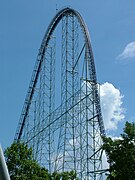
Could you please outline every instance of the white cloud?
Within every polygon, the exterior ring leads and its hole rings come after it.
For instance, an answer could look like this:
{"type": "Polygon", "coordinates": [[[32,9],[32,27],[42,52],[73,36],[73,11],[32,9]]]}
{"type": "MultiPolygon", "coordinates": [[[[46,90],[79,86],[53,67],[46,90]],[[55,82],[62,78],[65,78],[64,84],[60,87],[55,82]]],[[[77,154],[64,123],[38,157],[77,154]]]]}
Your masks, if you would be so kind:
{"type": "Polygon", "coordinates": [[[102,158],[102,164],[103,162],[102,166],[103,164],[103,169],[108,169],[109,167],[109,165],[107,161],[107,157],[105,151],[103,151],[102,158]]]}
{"type": "Polygon", "coordinates": [[[101,106],[103,117],[105,128],[107,130],[113,130],[117,129],[118,122],[122,121],[123,120],[125,116],[123,107],[122,106],[122,99],[123,97],[118,89],[114,87],[111,83],[106,82],[100,86],[100,92],[101,106]]]}
{"type": "Polygon", "coordinates": [[[135,42],[129,42],[131,43],[127,44],[123,51],[118,57],[118,58],[123,59],[131,58],[135,57],[135,42]]]}
{"type": "Polygon", "coordinates": [[[121,136],[117,137],[117,136],[108,135],[108,137],[109,137],[113,140],[122,140],[123,138],[121,136]]]}

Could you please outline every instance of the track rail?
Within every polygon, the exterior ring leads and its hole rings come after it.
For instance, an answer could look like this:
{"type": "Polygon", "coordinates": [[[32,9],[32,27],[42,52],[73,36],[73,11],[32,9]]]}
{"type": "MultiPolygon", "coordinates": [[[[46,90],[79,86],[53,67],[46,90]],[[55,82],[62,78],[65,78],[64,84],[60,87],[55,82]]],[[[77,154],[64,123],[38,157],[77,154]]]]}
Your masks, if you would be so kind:
{"type": "Polygon", "coordinates": [[[90,55],[90,62],[89,66],[91,70],[90,73],[91,80],[95,85],[96,92],[95,97],[96,106],[98,117],[98,118],[100,129],[101,136],[105,136],[105,132],[102,118],[100,106],[100,99],[98,94],[97,85],[96,73],[94,61],[94,58],[90,41],[90,38],[88,30],[86,25],[81,15],[76,10],[69,8],[64,8],[56,14],[49,25],[42,42],[37,58],[32,75],[32,76],[28,90],[25,100],[21,115],[17,129],[14,140],[16,141],[20,140],[25,122],[29,109],[33,96],[36,85],[38,80],[39,74],[42,64],[45,52],[48,45],[48,43],[53,32],[58,24],[64,15],[72,13],[77,17],[83,32],[84,36],[84,40],[90,55]]]}

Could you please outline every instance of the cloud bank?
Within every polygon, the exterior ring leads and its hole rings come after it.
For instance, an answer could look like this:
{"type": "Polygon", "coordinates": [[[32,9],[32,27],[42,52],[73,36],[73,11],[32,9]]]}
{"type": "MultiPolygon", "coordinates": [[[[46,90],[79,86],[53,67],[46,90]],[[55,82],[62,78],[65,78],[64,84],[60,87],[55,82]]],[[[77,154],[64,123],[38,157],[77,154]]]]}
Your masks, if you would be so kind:
{"type": "Polygon", "coordinates": [[[118,89],[114,87],[111,83],[106,82],[100,86],[100,92],[101,106],[102,112],[105,128],[107,130],[116,130],[117,128],[118,122],[122,121],[124,119],[125,115],[124,110],[122,106],[123,103],[122,100],[123,97],[118,89]]]}
{"type": "Polygon", "coordinates": [[[129,42],[131,43],[127,44],[123,51],[118,57],[120,59],[134,58],[135,56],[135,42],[129,42]]]}

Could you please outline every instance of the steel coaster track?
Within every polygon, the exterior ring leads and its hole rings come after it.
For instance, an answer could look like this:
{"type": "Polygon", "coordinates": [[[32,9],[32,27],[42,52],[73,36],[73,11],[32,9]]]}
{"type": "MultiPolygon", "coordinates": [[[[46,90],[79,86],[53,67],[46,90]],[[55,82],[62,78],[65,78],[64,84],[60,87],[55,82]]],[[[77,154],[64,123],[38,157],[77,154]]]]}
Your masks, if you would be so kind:
{"type": "MultiPolygon", "coordinates": [[[[73,13],[78,19],[82,28],[84,35],[85,41],[88,47],[89,53],[91,56],[91,64],[89,65],[91,68],[91,79],[95,85],[95,87],[97,83],[95,66],[94,62],[94,58],[91,46],[89,33],[86,25],[83,19],[80,14],[76,10],[69,8],[65,8],[58,12],[52,20],[46,32],[41,45],[34,68],[28,91],[26,96],[24,105],[22,111],[21,115],[17,129],[14,140],[17,141],[20,139],[25,122],[31,102],[34,92],[37,82],[40,70],[40,69],[42,65],[44,54],[50,38],[54,30],[59,22],[65,14],[69,13],[73,13]]],[[[96,97],[97,110],[99,115],[99,119],[100,131],[102,136],[105,136],[105,132],[102,118],[100,106],[100,102],[98,94],[98,92],[96,92],[96,97]]]]}
{"type": "MultiPolygon", "coordinates": [[[[77,18],[78,21],[81,28],[84,40],[84,43],[76,61],[72,70],[74,71],[82,54],[84,53],[85,48],[86,58],[89,59],[87,63],[88,70],[89,71],[85,73],[89,75],[85,78],[86,84],[90,84],[92,88],[91,91],[93,94],[92,96],[88,87],[86,89],[86,96],[79,101],[77,100],[78,96],[80,96],[81,88],[79,91],[72,94],[71,98],[67,97],[63,103],[56,109],[49,114],[45,119],[48,124],[26,141],[26,143],[28,143],[42,132],[49,127],[50,129],[53,123],[57,126],[54,129],[56,130],[62,126],[61,122],[60,122],[62,118],[68,118],[65,114],[69,112],[70,113],[71,109],[73,109],[72,113],[74,114],[74,109],[75,105],[74,104],[75,100],[78,104],[80,103],[82,107],[85,100],[86,102],[86,111],[87,113],[83,112],[86,117],[87,121],[91,121],[90,120],[87,114],[90,111],[88,106],[91,106],[91,102],[87,102],[93,97],[95,105],[94,103],[93,107],[96,111],[92,118],[95,125],[93,125],[93,139],[95,139],[96,128],[99,127],[100,135],[101,139],[105,136],[105,132],[101,111],[100,104],[100,100],[98,88],[98,83],[97,83],[95,66],[94,62],[94,58],[91,45],[89,33],[86,25],[81,15],[76,10],[69,8],[64,8],[57,13],[52,20],[49,26],[48,27],[41,44],[32,75],[29,87],[27,93],[22,111],[19,122],[17,128],[14,140],[16,142],[21,140],[27,117],[28,116],[30,107],[31,107],[32,101],[38,81],[41,69],[43,64],[44,58],[48,48],[50,40],[56,28],[59,23],[63,18],[71,15],[77,18]],[[53,121],[49,121],[51,116],[55,117],[54,118],[53,121]],[[64,105],[66,110],[62,111],[63,108],[64,110],[64,105]],[[93,119],[97,119],[97,124],[96,121],[96,120],[93,119]],[[55,123],[57,122],[58,124],[55,123]],[[97,125],[98,122],[98,127],[97,125]]],[[[95,152],[91,157],[91,162],[92,160],[95,164],[96,161],[97,160],[93,161],[92,159],[97,157],[96,155],[100,150],[96,150],[96,146],[95,148],[95,152]]],[[[86,122],[86,128],[83,123],[82,125],[87,129],[84,130],[89,131],[89,122],[86,122]]],[[[86,148],[88,148],[88,144],[89,140],[88,138],[88,134],[86,132],[87,143],[86,148]]],[[[68,127],[68,122],[65,123],[63,122],[65,129],[68,127]]],[[[87,164],[87,175],[89,175],[88,169],[89,165],[87,161],[87,164]]],[[[60,153],[61,142],[59,144],[58,150],[60,153]]],[[[61,137],[64,138],[63,131],[61,131],[61,137]]],[[[79,173],[81,174],[81,180],[83,177],[83,172],[79,173]]],[[[73,118],[76,123],[76,116],[75,118],[73,114],[73,118]]],[[[29,133],[33,132],[34,126],[29,133]]],[[[96,170],[92,169],[94,171],[90,173],[96,172],[96,170]]],[[[96,179],[96,175],[94,175],[93,178],[96,179]]],[[[87,157],[88,159],[88,152],[90,151],[87,151],[87,157]]],[[[82,129],[80,133],[83,133],[82,129]]],[[[81,155],[83,156],[81,157],[86,156],[86,155],[81,155]]],[[[68,137],[65,136],[65,138],[68,138],[68,137]]],[[[96,167],[96,164],[93,165],[96,167]]],[[[83,115],[79,115],[80,117],[83,115]]],[[[83,136],[83,140],[85,140],[84,138],[83,136]]],[[[96,142],[97,144],[98,146],[98,142],[96,142]]],[[[83,169],[83,167],[79,166],[83,169]]],[[[81,114],[80,111],[79,114],[81,114]]],[[[50,133],[49,136],[51,136],[50,133]]],[[[64,141],[68,141],[68,139],[67,140],[64,141]]],[[[65,148],[64,145],[63,148],[65,148]]]]}

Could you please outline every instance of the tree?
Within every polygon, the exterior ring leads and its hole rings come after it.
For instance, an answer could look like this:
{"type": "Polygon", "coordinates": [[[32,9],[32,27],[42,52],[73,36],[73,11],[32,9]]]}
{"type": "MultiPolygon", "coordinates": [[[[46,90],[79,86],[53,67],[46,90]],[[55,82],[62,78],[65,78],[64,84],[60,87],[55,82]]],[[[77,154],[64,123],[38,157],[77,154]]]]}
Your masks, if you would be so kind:
{"type": "Polygon", "coordinates": [[[77,180],[75,171],[63,172],[60,173],[56,172],[55,172],[52,174],[49,173],[48,170],[43,167],[41,167],[34,159],[33,161],[32,152],[32,148],[27,148],[29,147],[25,144],[20,142],[16,143],[14,143],[9,147],[6,149],[4,154],[5,154],[6,161],[10,176],[11,180],[77,180]]]}
{"type": "Polygon", "coordinates": [[[19,143],[13,143],[10,147],[6,149],[4,154],[5,154],[6,161],[10,176],[11,180],[45,180],[50,180],[51,178],[50,174],[48,172],[45,168],[39,166],[37,162],[33,160],[32,155],[32,150],[31,148],[27,148],[29,147],[23,143],[17,142],[19,143]]]}
{"type": "Polygon", "coordinates": [[[72,170],[73,171],[61,172],[62,173],[54,172],[52,175],[52,179],[57,180],[62,180],[60,179],[65,180],[78,180],[78,178],[76,176],[76,172],[72,170]]]}
{"type": "Polygon", "coordinates": [[[104,139],[104,143],[103,148],[106,152],[108,157],[108,162],[110,165],[108,178],[106,179],[114,180],[112,179],[121,180],[131,180],[135,179],[135,123],[132,123],[126,122],[123,134],[121,134],[121,138],[114,140],[113,140],[109,137],[110,138],[105,137],[104,139]]]}

